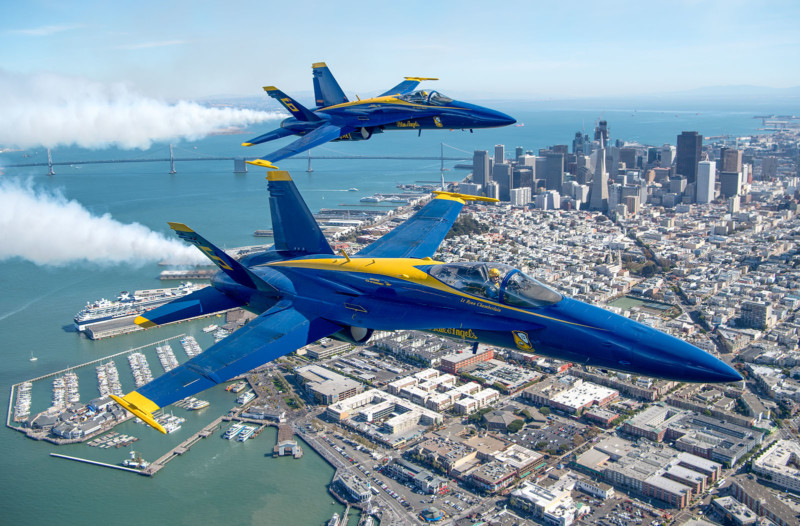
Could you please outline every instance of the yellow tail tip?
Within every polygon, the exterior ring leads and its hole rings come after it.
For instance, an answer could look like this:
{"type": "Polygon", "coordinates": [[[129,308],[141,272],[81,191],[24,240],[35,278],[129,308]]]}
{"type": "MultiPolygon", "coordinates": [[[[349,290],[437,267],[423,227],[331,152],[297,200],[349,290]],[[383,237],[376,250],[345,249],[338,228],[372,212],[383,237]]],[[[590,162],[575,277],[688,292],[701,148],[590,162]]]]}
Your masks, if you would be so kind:
{"type": "Polygon", "coordinates": [[[256,166],[264,167],[268,169],[274,170],[278,170],[278,167],[273,164],[269,161],[264,160],[260,159],[256,159],[252,161],[246,161],[247,164],[250,164],[256,166]]]}
{"type": "Polygon", "coordinates": [[[110,395],[111,398],[122,407],[144,422],[163,434],[167,434],[165,428],[158,423],[152,416],[152,412],[160,408],[157,404],[135,391],[132,391],[123,397],[119,397],[115,395],[110,395]]]}
{"type": "Polygon", "coordinates": [[[243,142],[241,145],[241,146],[246,147],[252,146],[252,143],[247,142],[243,142]]]}

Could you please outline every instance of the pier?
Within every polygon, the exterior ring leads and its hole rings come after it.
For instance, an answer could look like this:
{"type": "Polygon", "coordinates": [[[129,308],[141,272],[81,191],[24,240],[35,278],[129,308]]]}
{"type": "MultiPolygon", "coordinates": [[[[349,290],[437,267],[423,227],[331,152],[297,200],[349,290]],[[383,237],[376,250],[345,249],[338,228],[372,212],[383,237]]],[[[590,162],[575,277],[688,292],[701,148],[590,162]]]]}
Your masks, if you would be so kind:
{"type": "Polygon", "coordinates": [[[142,471],[130,468],[125,467],[91,460],[82,458],[58,454],[54,453],[50,453],[50,456],[79,462],[104,467],[111,468],[124,471],[131,472],[138,474],[143,474],[142,471]]]}
{"type": "Polygon", "coordinates": [[[191,447],[200,440],[209,436],[219,429],[223,420],[222,415],[216,419],[169,451],[164,455],[150,464],[149,466],[140,472],[142,475],[153,476],[159,471],[168,463],[175,458],[184,454],[189,451],[191,447]]]}
{"type": "Polygon", "coordinates": [[[279,424],[276,445],[273,449],[273,456],[275,457],[287,455],[291,455],[296,459],[301,458],[303,453],[296,440],[293,439],[294,435],[294,431],[289,425],[283,424],[279,424]]]}

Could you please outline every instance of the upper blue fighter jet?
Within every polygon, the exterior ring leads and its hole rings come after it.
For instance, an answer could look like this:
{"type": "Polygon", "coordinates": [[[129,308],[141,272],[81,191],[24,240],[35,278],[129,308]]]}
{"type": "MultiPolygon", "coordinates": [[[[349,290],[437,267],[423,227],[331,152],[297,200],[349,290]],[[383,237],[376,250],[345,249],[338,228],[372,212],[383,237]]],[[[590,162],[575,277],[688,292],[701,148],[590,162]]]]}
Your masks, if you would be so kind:
{"type": "Polygon", "coordinates": [[[447,129],[469,129],[499,127],[516,123],[515,119],[503,113],[483,107],[454,100],[436,91],[414,91],[421,81],[438,79],[419,77],[406,77],[404,81],[377,97],[353,101],[349,101],[324,62],[312,65],[316,107],[314,111],[309,110],[274,86],[263,87],[268,95],[278,100],[292,116],[282,122],[279,128],[243,143],[243,146],[250,146],[297,134],[301,138],[280,149],[248,163],[273,169],[277,168],[273,163],[331,141],[357,141],[370,139],[373,134],[389,130],[447,129]]]}
{"type": "Polygon", "coordinates": [[[598,307],[569,298],[508,265],[486,262],[445,263],[431,259],[467,200],[497,201],[489,198],[437,191],[434,198],[403,224],[354,255],[334,253],[286,171],[270,171],[267,178],[275,245],[269,250],[235,260],[186,225],[169,223],[178,236],[204,252],[220,269],[207,287],[148,312],[134,321],[146,328],[240,307],[258,314],[257,318],[197,356],[121,398],[112,396],[119,404],[155,428],[166,432],[151,416],[158,409],[209,388],[324,337],[360,344],[368,342],[374,330],[414,329],[427,331],[472,343],[480,342],[533,354],[545,355],[579,364],[689,382],[732,382],[742,377],[727,364],[689,343],[598,307]]]}

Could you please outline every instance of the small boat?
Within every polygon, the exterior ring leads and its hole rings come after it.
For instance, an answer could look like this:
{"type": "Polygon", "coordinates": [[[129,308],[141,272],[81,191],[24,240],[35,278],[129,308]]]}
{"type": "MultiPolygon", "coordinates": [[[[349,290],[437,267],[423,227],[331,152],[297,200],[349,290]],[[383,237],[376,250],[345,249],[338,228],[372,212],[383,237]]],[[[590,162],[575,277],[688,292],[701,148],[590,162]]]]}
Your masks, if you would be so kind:
{"type": "Polygon", "coordinates": [[[359,189],[352,187],[354,188],[349,188],[348,191],[353,192],[357,192],[358,190],[359,189]]]}
{"type": "Polygon", "coordinates": [[[201,330],[205,333],[210,333],[218,329],[218,325],[214,324],[212,324],[210,325],[205,327],[201,330]]]}
{"type": "Polygon", "coordinates": [[[38,358],[33,355],[32,350],[30,356],[29,361],[34,362],[38,360],[38,358]]]}

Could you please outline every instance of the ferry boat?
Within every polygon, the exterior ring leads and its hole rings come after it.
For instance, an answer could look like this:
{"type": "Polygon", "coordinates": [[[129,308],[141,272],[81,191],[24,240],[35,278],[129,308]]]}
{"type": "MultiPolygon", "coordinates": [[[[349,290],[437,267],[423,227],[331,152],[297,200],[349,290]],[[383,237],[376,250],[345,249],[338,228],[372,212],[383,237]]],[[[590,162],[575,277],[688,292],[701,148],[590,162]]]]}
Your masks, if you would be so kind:
{"type": "Polygon", "coordinates": [[[244,442],[254,434],[257,428],[252,426],[244,426],[244,428],[238,435],[236,439],[237,441],[244,442]]]}
{"type": "Polygon", "coordinates": [[[87,304],[82,310],[75,315],[74,320],[75,327],[79,331],[84,331],[90,325],[106,321],[140,315],[145,312],[160,306],[176,298],[183,297],[208,285],[195,285],[190,282],[186,282],[175,288],[167,288],[140,290],[136,291],[132,294],[126,291],[121,292],[113,302],[104,298],[87,304]]]}
{"type": "Polygon", "coordinates": [[[249,391],[247,392],[242,394],[236,399],[236,403],[243,405],[247,404],[249,402],[254,399],[256,395],[253,391],[249,391]]]}
{"type": "Polygon", "coordinates": [[[383,199],[379,196],[377,196],[373,195],[375,196],[370,196],[362,197],[359,201],[366,203],[381,203],[383,199]]]}
{"type": "Polygon", "coordinates": [[[209,406],[211,404],[207,401],[203,400],[194,400],[189,403],[186,408],[188,410],[197,410],[202,409],[209,406]]]}
{"type": "Polygon", "coordinates": [[[246,426],[243,424],[233,423],[223,435],[224,439],[230,440],[236,437],[246,426]]]}
{"type": "Polygon", "coordinates": [[[130,459],[125,459],[122,463],[123,466],[135,469],[144,469],[148,467],[149,463],[141,458],[139,454],[134,451],[130,451],[130,459]]]}
{"type": "Polygon", "coordinates": [[[329,521],[327,525],[328,526],[339,526],[340,522],[340,517],[338,513],[334,513],[332,517],[329,521]]]}
{"type": "Polygon", "coordinates": [[[246,387],[247,383],[245,381],[241,381],[232,385],[228,387],[230,387],[230,391],[237,394],[244,390],[246,387]]]}

